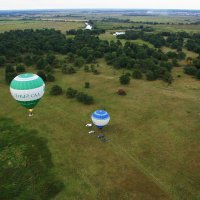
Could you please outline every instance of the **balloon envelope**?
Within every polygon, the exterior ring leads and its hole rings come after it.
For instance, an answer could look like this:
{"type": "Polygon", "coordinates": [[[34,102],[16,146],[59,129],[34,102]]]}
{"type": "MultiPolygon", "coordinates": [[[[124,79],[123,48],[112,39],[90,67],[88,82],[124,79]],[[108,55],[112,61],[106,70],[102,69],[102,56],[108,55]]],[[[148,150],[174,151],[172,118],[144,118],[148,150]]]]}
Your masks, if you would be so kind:
{"type": "Polygon", "coordinates": [[[93,122],[97,127],[101,129],[108,124],[110,120],[110,116],[109,115],[106,111],[102,110],[98,110],[96,111],[92,114],[91,118],[93,122]]]}
{"type": "Polygon", "coordinates": [[[45,86],[44,81],[38,75],[30,73],[26,73],[28,74],[22,74],[15,77],[12,81],[10,85],[10,90],[11,94],[16,101],[17,101],[23,106],[29,109],[33,109],[37,104],[40,100],[44,94],[45,86]]]}

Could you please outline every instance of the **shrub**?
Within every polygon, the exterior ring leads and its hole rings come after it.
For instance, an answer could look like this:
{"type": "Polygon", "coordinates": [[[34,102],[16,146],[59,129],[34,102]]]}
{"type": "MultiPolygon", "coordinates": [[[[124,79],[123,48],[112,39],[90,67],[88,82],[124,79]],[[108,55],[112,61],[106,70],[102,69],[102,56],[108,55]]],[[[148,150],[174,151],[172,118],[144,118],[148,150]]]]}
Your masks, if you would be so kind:
{"type": "Polygon", "coordinates": [[[89,66],[87,65],[84,66],[84,71],[86,72],[90,72],[89,66]]]}
{"type": "Polygon", "coordinates": [[[120,76],[120,83],[124,85],[131,83],[130,82],[130,78],[127,74],[123,74],[125,75],[120,76]]]}
{"type": "Polygon", "coordinates": [[[93,74],[98,75],[101,73],[96,69],[94,69],[93,72],[93,74]]]}
{"type": "Polygon", "coordinates": [[[47,79],[45,72],[41,71],[38,71],[37,74],[39,76],[43,79],[44,83],[47,79]]]}
{"type": "Polygon", "coordinates": [[[20,65],[16,66],[16,72],[19,73],[27,71],[26,70],[24,66],[23,65],[20,65]]]}
{"type": "Polygon", "coordinates": [[[70,87],[71,88],[68,88],[66,92],[66,96],[69,98],[75,98],[77,94],[77,90],[74,89],[70,87]]]}
{"type": "Polygon", "coordinates": [[[196,78],[199,79],[200,79],[200,69],[199,69],[196,74],[196,78]]]}
{"type": "Polygon", "coordinates": [[[151,81],[156,80],[156,77],[153,71],[149,70],[146,72],[146,76],[147,80],[151,81]]]}
{"type": "Polygon", "coordinates": [[[85,88],[90,88],[90,83],[89,82],[85,82],[85,88]]]}
{"type": "Polygon", "coordinates": [[[13,66],[9,65],[7,67],[6,65],[5,74],[5,80],[9,85],[10,83],[17,75],[17,74],[13,66]]]}
{"type": "Polygon", "coordinates": [[[132,74],[132,77],[135,79],[142,79],[142,73],[139,69],[135,69],[132,74]]]}
{"type": "Polygon", "coordinates": [[[76,97],[78,101],[83,103],[87,105],[92,104],[93,104],[94,100],[93,97],[86,94],[82,92],[79,92],[76,97]]]}
{"type": "Polygon", "coordinates": [[[168,72],[165,72],[165,73],[162,78],[163,80],[169,84],[171,84],[173,80],[173,79],[172,75],[168,72]]]}
{"type": "Polygon", "coordinates": [[[117,92],[117,94],[121,96],[125,96],[126,94],[126,93],[123,89],[119,89],[117,92]]]}
{"type": "Polygon", "coordinates": [[[62,72],[65,74],[71,74],[76,73],[76,72],[75,68],[71,67],[67,66],[69,67],[64,67],[62,68],[62,72]]]}
{"type": "Polygon", "coordinates": [[[54,82],[55,80],[55,78],[52,74],[48,73],[46,77],[46,80],[49,82],[54,82]]]}
{"type": "Polygon", "coordinates": [[[49,73],[53,72],[53,68],[49,65],[48,64],[45,68],[45,72],[49,73]]]}
{"type": "Polygon", "coordinates": [[[195,76],[197,72],[197,68],[194,66],[189,66],[184,68],[184,73],[186,74],[195,76]]]}
{"type": "Polygon", "coordinates": [[[57,95],[61,95],[63,91],[61,87],[59,85],[56,85],[52,86],[52,87],[50,91],[50,94],[56,96],[57,95]]]}

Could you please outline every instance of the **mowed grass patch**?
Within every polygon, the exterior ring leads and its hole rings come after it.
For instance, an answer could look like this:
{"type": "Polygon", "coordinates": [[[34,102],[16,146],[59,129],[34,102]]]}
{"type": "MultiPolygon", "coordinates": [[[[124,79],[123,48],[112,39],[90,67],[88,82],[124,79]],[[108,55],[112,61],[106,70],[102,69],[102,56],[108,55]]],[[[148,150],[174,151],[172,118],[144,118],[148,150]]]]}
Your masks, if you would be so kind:
{"type": "MultiPolygon", "coordinates": [[[[66,90],[69,86],[94,96],[95,104],[90,106],[86,106],[79,103],[74,99],[68,99],[64,96],[54,97],[49,95],[49,90],[54,83],[48,84],[45,96],[38,105],[32,118],[27,117],[27,111],[21,107],[11,98],[8,87],[3,82],[1,77],[1,100],[0,115],[15,118],[17,122],[24,126],[37,128],[40,135],[48,139],[48,143],[58,176],[64,181],[65,189],[54,199],[58,200],[69,199],[121,199],[139,199],[143,200],[166,199],[198,199],[199,191],[199,135],[200,103],[199,82],[183,74],[181,78],[176,77],[172,86],[167,87],[166,83],[160,81],[150,82],[143,80],[131,80],[131,84],[127,86],[120,86],[119,77],[122,71],[116,71],[100,59],[99,75],[94,75],[81,70],[72,75],[64,75],[60,72],[56,72],[56,83],[62,86],[66,90]],[[102,143],[97,139],[98,129],[96,135],[89,135],[85,124],[91,121],[90,116],[93,111],[100,108],[105,108],[111,115],[110,124],[102,131],[111,141],[107,143],[102,143]],[[124,98],[115,94],[119,88],[123,88],[128,94],[124,98]],[[87,81],[91,82],[91,89],[85,89],[83,84],[87,81]]],[[[174,70],[173,75],[181,73],[180,68],[174,70]]],[[[2,70],[0,76],[4,76],[2,70]]]]}
{"type": "Polygon", "coordinates": [[[3,32],[12,30],[16,30],[33,29],[40,29],[47,28],[51,29],[51,28],[65,32],[66,30],[83,28],[85,26],[83,22],[78,22],[80,21],[74,22],[67,22],[49,21],[35,21],[29,20],[31,21],[14,20],[10,20],[8,21],[0,21],[0,32],[3,32]]]}

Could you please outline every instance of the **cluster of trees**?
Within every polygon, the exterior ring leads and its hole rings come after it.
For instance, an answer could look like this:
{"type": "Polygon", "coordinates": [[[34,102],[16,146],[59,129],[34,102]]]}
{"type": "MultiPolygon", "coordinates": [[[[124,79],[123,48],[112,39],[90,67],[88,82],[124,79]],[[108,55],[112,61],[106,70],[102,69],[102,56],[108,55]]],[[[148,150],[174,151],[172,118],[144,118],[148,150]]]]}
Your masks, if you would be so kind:
{"type": "Polygon", "coordinates": [[[195,59],[194,59],[191,64],[185,67],[184,70],[185,73],[192,76],[198,78],[196,79],[200,79],[200,59],[199,57],[195,59]]]}
{"type": "MultiPolygon", "coordinates": [[[[78,101],[84,104],[89,105],[94,103],[94,99],[93,97],[88,95],[83,92],[79,92],[76,90],[70,87],[69,87],[66,92],[67,99],[68,98],[76,98],[77,100],[78,101]]],[[[86,89],[87,88],[89,88],[89,84],[87,81],[85,84],[86,89]]]]}
{"type": "Polygon", "coordinates": [[[199,54],[200,54],[200,35],[199,33],[195,33],[192,35],[193,36],[189,38],[186,43],[186,46],[188,50],[193,51],[199,54]]]}
{"type": "Polygon", "coordinates": [[[123,47],[119,41],[116,42],[112,42],[110,43],[110,47],[112,47],[113,51],[105,54],[105,58],[108,64],[113,65],[116,69],[122,68],[126,69],[133,70],[134,74],[133,76],[138,78],[142,77],[142,73],[147,74],[149,74],[147,79],[150,80],[162,79],[162,80],[166,81],[165,77],[171,75],[172,63],[168,61],[168,59],[167,55],[162,52],[161,50],[155,49],[150,48],[146,45],[141,46],[127,41],[123,47]]]}
{"type": "Polygon", "coordinates": [[[121,35],[117,36],[119,40],[120,39],[132,40],[141,39],[147,41],[154,45],[157,48],[161,48],[159,47],[165,46],[181,51],[183,47],[186,47],[188,50],[193,51],[197,53],[200,53],[200,34],[198,33],[190,34],[186,32],[181,32],[173,33],[169,32],[151,33],[146,33],[143,31],[137,31],[129,30],[127,31],[126,31],[125,35],[121,35]],[[184,43],[185,39],[187,39],[186,44],[185,41],[184,43]]]}
{"type": "Polygon", "coordinates": [[[59,192],[63,189],[64,185],[55,175],[53,169],[53,165],[51,153],[48,148],[47,141],[46,139],[41,137],[36,130],[31,130],[27,129],[15,124],[13,120],[5,118],[0,118],[0,128],[1,132],[0,137],[0,156],[1,160],[0,169],[0,199],[8,200],[9,199],[15,200],[19,199],[23,200],[28,199],[41,199],[46,200],[54,198],[59,192]]]}
{"type": "MultiPolygon", "coordinates": [[[[8,64],[7,66],[6,64],[5,71],[5,79],[6,83],[10,84],[10,83],[17,75],[25,72],[26,70],[25,66],[22,65],[18,65],[14,67],[13,65],[8,64]]],[[[55,78],[53,74],[49,73],[45,73],[44,71],[40,70],[36,74],[42,78],[44,82],[51,82],[55,81],[55,78]]]]}
{"type": "Polygon", "coordinates": [[[66,31],[66,34],[69,35],[73,35],[86,34],[84,33],[91,35],[97,35],[105,33],[105,29],[95,29],[89,30],[85,29],[87,30],[79,29],[73,29],[66,31]]]}
{"type": "MultiPolygon", "coordinates": [[[[68,98],[72,98],[70,99],[76,98],[77,100],[78,101],[86,105],[89,105],[94,103],[94,98],[91,96],[83,92],[80,92],[70,87],[69,87],[66,92],[66,97],[68,98]]],[[[53,85],[50,91],[50,95],[55,96],[61,95],[63,94],[63,90],[61,86],[57,85],[53,85]]],[[[90,87],[90,83],[89,82],[85,82],[85,88],[89,88],[90,87]]]]}
{"type": "MultiPolygon", "coordinates": [[[[87,67],[89,63],[93,65],[98,58],[105,58],[108,64],[112,65],[117,69],[123,68],[133,70],[134,74],[133,76],[138,78],[142,76],[141,74],[146,74],[148,80],[153,80],[160,79],[167,80],[173,65],[178,65],[178,62],[174,59],[184,59],[185,56],[183,52],[179,51],[178,53],[170,52],[166,54],[158,49],[149,48],[147,45],[137,45],[127,41],[124,46],[119,40],[115,42],[113,41],[100,40],[98,36],[94,35],[91,35],[89,31],[82,31],[73,38],[66,38],[61,32],[52,29],[38,30],[31,30],[20,30],[12,31],[0,34],[0,62],[4,65],[8,63],[23,63],[28,66],[33,66],[37,69],[44,72],[46,76],[46,80],[54,80],[53,74],[54,69],[60,67],[65,74],[70,74],[75,73],[77,69],[84,66],[85,71],[91,71],[95,74],[100,74],[96,67],[87,67]],[[60,54],[67,55],[63,60],[57,58],[56,54],[60,54]]],[[[158,34],[147,33],[134,31],[127,31],[126,34],[118,37],[125,37],[125,39],[136,39],[139,37],[149,41],[157,46],[161,46],[163,42],[166,44],[165,37],[172,38],[174,34],[165,32],[158,34]]],[[[178,37],[188,37],[190,36],[183,33],[177,33],[178,37]]],[[[12,70],[7,73],[8,77],[11,75],[10,72],[14,74],[12,70]]]]}

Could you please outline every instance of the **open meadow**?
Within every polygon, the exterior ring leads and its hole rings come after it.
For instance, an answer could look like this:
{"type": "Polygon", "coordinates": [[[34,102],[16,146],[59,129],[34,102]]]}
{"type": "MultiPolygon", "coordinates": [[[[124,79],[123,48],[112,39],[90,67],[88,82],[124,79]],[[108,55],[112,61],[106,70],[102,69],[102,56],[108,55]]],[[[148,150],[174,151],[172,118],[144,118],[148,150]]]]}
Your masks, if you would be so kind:
{"type": "Polygon", "coordinates": [[[62,31],[63,32],[67,31],[65,30],[84,28],[84,26],[85,26],[83,22],[79,22],[79,21],[75,22],[69,21],[70,22],[65,22],[43,21],[36,20],[36,21],[31,20],[27,21],[19,20],[2,20],[4,21],[0,21],[0,32],[3,32],[11,30],[16,30],[33,29],[39,29],[50,28],[62,31]]]}
{"type": "Polygon", "coordinates": [[[99,69],[102,74],[96,75],[80,71],[74,75],[63,75],[56,71],[56,82],[66,90],[69,86],[95,96],[95,104],[91,106],[85,106],[73,100],[69,100],[65,96],[53,97],[48,94],[51,84],[47,84],[46,94],[35,110],[34,116],[29,118],[26,111],[11,98],[8,87],[3,80],[3,70],[0,71],[1,99],[0,115],[10,117],[23,126],[38,130],[39,135],[48,139],[48,146],[51,151],[56,173],[65,184],[65,189],[54,199],[58,200],[85,199],[145,199],[149,200],[160,199],[188,199],[195,200],[199,199],[199,174],[199,134],[200,127],[199,123],[200,115],[200,86],[198,81],[183,74],[181,68],[174,69],[175,80],[172,86],[167,87],[162,81],[149,82],[142,80],[132,80],[130,85],[121,87],[118,79],[120,72],[114,70],[101,61],[99,69]],[[90,121],[91,112],[99,108],[105,108],[111,114],[111,122],[103,131],[111,141],[107,143],[102,143],[97,139],[97,135],[88,135],[88,130],[84,125],[90,121]],[[124,98],[115,94],[118,88],[124,88],[128,94],[124,98]],[[90,89],[84,89],[84,81],[88,81],[92,84],[90,89]],[[175,78],[179,73],[182,78],[175,78]]]}
{"type": "MultiPolygon", "coordinates": [[[[47,82],[45,94],[34,110],[34,115],[29,118],[27,110],[14,101],[10,94],[9,85],[5,83],[5,69],[0,66],[0,117],[6,117],[12,119],[19,125],[27,129],[34,129],[38,131],[38,136],[47,140],[47,145],[52,157],[52,168],[57,177],[65,186],[52,200],[200,200],[200,194],[200,106],[200,82],[193,77],[185,74],[183,68],[186,64],[187,57],[194,59],[198,57],[197,53],[187,50],[184,45],[183,51],[186,55],[184,59],[178,61],[181,66],[172,68],[173,83],[169,84],[159,79],[155,81],[147,81],[143,72],[143,77],[140,81],[132,78],[129,85],[121,85],[119,79],[122,73],[133,72],[127,69],[116,69],[112,66],[107,64],[104,57],[96,59],[98,75],[75,66],[77,72],[69,75],[62,73],[61,66],[56,66],[54,70],[55,82],[47,82]],[[91,122],[91,114],[98,109],[104,109],[109,112],[111,119],[109,124],[101,131],[94,126],[90,129],[97,131],[93,135],[88,134],[89,129],[85,125],[91,122]],[[75,99],[66,98],[66,90],[70,87],[94,97],[94,105],[83,105],[75,99]],[[61,86],[64,91],[61,96],[53,96],[48,93],[54,84],[61,86]],[[110,141],[105,143],[101,142],[97,137],[102,132],[110,141]],[[126,91],[126,96],[117,95],[118,88],[126,91]],[[90,82],[91,88],[85,88],[84,86],[85,82],[90,82]]],[[[188,17],[182,18],[163,17],[121,16],[121,20],[128,18],[134,23],[112,22],[103,22],[99,20],[110,16],[90,13],[87,17],[85,13],[81,18],[94,18],[97,28],[105,28],[105,33],[99,35],[100,40],[117,41],[117,37],[113,36],[114,31],[125,31],[124,27],[139,26],[139,22],[152,21],[165,23],[169,21],[181,23],[188,21],[188,17]]],[[[83,29],[85,26],[84,22],[61,22],[30,20],[17,20],[0,20],[0,32],[19,29],[34,29],[53,28],[63,33],[71,29],[83,29]]],[[[152,26],[156,32],[163,31],[175,31],[200,32],[200,25],[169,25],[163,24],[145,26],[152,26]]],[[[128,41],[140,45],[144,44],[151,48],[156,49],[152,43],[139,39],[128,41]]],[[[55,53],[58,63],[62,60],[69,61],[69,55],[55,53]]],[[[37,73],[36,64],[30,64],[31,67],[26,67],[27,72],[37,73]]],[[[172,51],[179,52],[169,47],[163,46],[159,48],[165,53],[172,51]]],[[[121,38],[122,47],[127,40],[121,38]]],[[[75,35],[69,35],[65,37],[74,39],[75,35]]],[[[73,65],[63,61],[63,65],[73,65]]],[[[45,51],[41,56],[47,56],[45,51]]],[[[196,17],[190,20],[197,21],[196,17]]],[[[0,151],[0,163],[2,157],[0,151]]],[[[117,18],[118,14],[113,16],[117,18]]]]}

